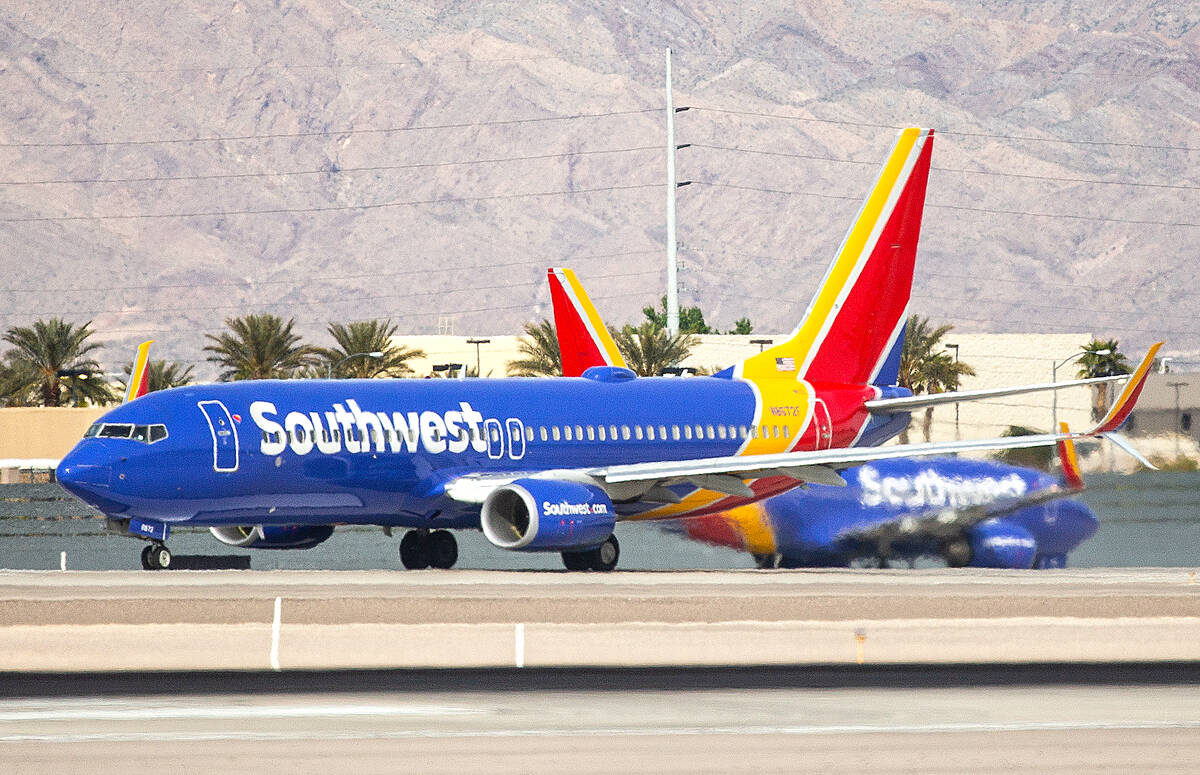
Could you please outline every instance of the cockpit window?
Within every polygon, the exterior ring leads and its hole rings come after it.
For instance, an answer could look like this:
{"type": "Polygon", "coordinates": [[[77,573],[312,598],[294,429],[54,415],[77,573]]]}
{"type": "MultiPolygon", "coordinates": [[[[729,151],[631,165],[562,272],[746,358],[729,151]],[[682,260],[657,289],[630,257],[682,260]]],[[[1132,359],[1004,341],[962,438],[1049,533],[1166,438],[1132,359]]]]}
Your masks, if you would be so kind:
{"type": "Polygon", "coordinates": [[[96,423],[90,427],[84,437],[119,438],[130,439],[138,442],[151,444],[166,438],[168,434],[165,424],[136,425],[124,423],[96,423]]]}

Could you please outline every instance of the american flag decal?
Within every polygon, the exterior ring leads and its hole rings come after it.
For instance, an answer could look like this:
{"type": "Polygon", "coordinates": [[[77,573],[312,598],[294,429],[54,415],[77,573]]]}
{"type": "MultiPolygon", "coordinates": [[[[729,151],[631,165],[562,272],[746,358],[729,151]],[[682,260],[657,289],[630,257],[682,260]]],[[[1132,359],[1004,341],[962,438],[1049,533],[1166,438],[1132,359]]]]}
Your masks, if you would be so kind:
{"type": "Polygon", "coordinates": [[[793,357],[777,357],[775,360],[777,371],[784,372],[795,372],[795,362],[793,357]]]}

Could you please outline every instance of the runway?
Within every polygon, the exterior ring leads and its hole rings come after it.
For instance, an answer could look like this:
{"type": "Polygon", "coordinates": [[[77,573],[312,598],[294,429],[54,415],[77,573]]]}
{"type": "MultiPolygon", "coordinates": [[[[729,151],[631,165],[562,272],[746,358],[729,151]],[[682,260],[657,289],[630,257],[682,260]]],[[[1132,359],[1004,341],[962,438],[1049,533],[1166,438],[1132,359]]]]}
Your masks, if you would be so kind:
{"type": "Polygon", "coordinates": [[[415,572],[0,572],[0,646],[10,670],[38,671],[334,669],[589,666],[596,667],[803,664],[897,664],[1188,661],[1200,659],[1200,589],[1193,571],[1177,569],[1068,570],[1042,573],[943,569],[920,571],[839,570],[823,571],[621,572],[611,573],[437,571],[415,572]]]}
{"type": "Polygon", "coordinates": [[[1031,668],[809,669],[586,671],[483,671],[292,674],[151,674],[122,676],[32,677],[0,679],[0,768],[10,773],[134,771],[163,766],[182,772],[390,773],[398,770],[429,773],[610,772],[617,771],[696,772],[1010,772],[1014,767],[1033,772],[1192,772],[1200,749],[1200,673],[1194,666],[1044,666],[1031,668]]]}

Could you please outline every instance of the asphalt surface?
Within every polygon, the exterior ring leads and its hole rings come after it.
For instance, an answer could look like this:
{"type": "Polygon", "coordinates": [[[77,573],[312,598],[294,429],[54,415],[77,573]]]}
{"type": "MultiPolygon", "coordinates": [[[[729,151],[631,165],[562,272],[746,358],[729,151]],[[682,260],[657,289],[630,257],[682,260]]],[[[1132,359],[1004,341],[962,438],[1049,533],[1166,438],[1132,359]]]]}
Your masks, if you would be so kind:
{"type": "Polygon", "coordinates": [[[1005,669],[986,667],[617,671],[397,671],[276,675],[167,673],[118,676],[0,675],[0,770],[11,773],[139,771],[167,767],[174,772],[232,773],[537,772],[983,772],[1193,772],[1200,755],[1200,673],[1194,665],[1123,666],[1040,665],[1005,669]]]}

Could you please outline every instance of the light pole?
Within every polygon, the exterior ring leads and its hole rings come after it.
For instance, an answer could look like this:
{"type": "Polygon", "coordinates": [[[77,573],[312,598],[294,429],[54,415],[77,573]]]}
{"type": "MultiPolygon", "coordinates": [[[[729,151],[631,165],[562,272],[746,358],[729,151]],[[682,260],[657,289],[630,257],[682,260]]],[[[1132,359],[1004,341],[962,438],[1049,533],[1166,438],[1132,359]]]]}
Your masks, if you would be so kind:
{"type": "Polygon", "coordinates": [[[758,344],[761,352],[763,351],[765,345],[769,345],[773,343],[773,339],[753,339],[748,341],[752,344],[758,344]]]}
{"type": "Polygon", "coordinates": [[[490,343],[490,339],[467,339],[467,344],[473,344],[476,346],[477,358],[477,378],[482,376],[480,356],[480,345],[490,343]]]}
{"type": "MultiPolygon", "coordinates": [[[[960,433],[959,410],[960,412],[959,402],[955,401],[955,440],[960,440],[960,433]]],[[[960,345],[947,343],[943,347],[954,350],[954,360],[956,367],[959,362],[959,353],[960,345]]],[[[955,380],[954,389],[957,392],[959,385],[958,369],[956,368],[954,375],[955,380]]]]}
{"type": "Polygon", "coordinates": [[[443,364],[436,364],[432,366],[432,371],[437,373],[446,372],[446,378],[453,378],[453,374],[460,372],[464,365],[460,363],[445,363],[443,364]]]}
{"type": "Polygon", "coordinates": [[[76,368],[57,369],[56,376],[61,379],[67,379],[71,398],[70,403],[71,407],[75,407],[77,403],[77,380],[87,380],[91,376],[91,372],[86,369],[76,368]]]}
{"type": "Polygon", "coordinates": [[[349,355],[343,358],[335,364],[331,364],[328,368],[327,373],[327,378],[332,379],[333,372],[344,363],[356,357],[361,357],[380,358],[385,354],[381,351],[373,351],[371,352],[360,352],[349,355]]]}
{"type": "Polygon", "coordinates": [[[1168,382],[1167,385],[1174,389],[1175,397],[1175,420],[1174,424],[1175,446],[1175,454],[1177,459],[1181,455],[1180,446],[1181,427],[1180,426],[1180,387],[1190,384],[1186,382],[1168,382]]]}
{"type": "MultiPolygon", "coordinates": [[[[1082,350],[1073,354],[1062,360],[1053,363],[1052,372],[1052,383],[1057,383],[1057,369],[1068,362],[1082,355],[1090,353],[1096,355],[1106,355],[1111,353],[1111,350],[1107,348],[1093,351],[1082,350]]],[[[1057,389],[1052,390],[1052,424],[1051,433],[1058,433],[1057,410],[1057,389]]]]}

